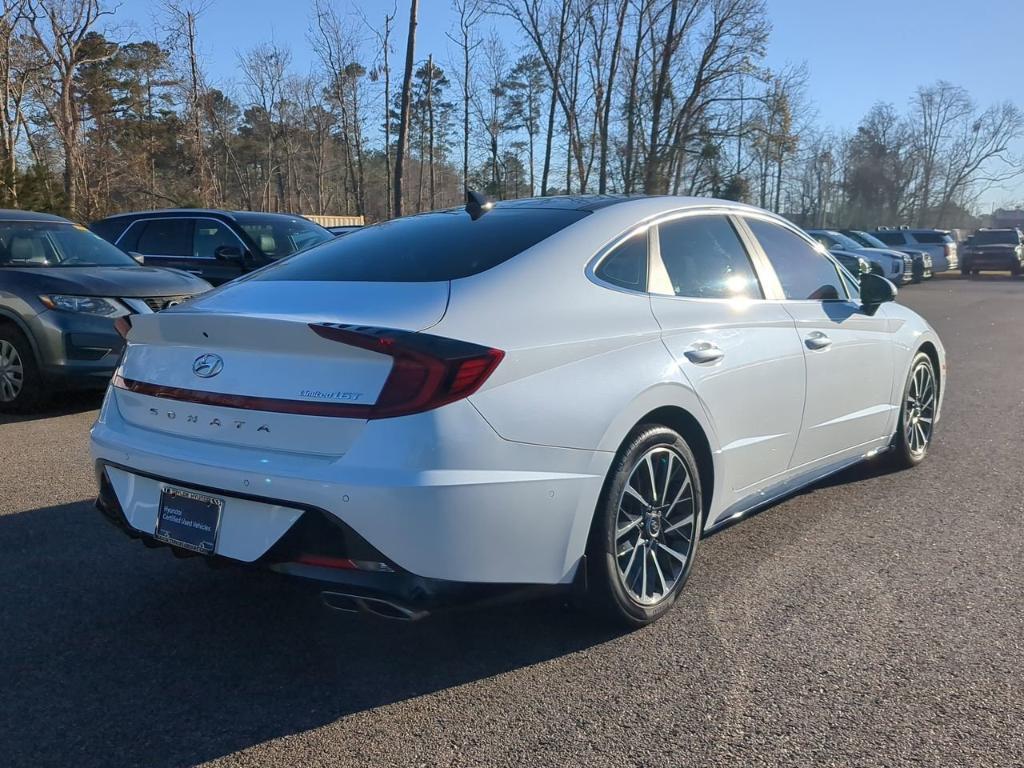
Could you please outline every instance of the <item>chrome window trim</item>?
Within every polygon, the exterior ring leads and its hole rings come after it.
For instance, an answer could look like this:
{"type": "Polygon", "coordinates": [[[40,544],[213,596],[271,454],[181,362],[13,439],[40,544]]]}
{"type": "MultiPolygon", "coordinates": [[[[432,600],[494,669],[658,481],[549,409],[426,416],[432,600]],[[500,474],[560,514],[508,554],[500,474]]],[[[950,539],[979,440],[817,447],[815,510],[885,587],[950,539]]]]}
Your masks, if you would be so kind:
{"type": "MultiPolygon", "coordinates": [[[[114,245],[120,248],[120,242],[135,225],[156,221],[177,220],[200,221],[211,221],[226,228],[238,242],[244,252],[250,249],[232,228],[222,220],[207,216],[174,215],[176,216],[152,216],[133,220],[115,241],[114,245]]],[[[155,258],[178,259],[189,259],[207,261],[217,261],[215,256],[198,256],[194,255],[184,256],[161,254],[150,254],[142,253],[143,256],[155,258]]],[[[193,229],[193,249],[195,241],[195,233],[193,229]]]]}
{"type": "Polygon", "coordinates": [[[743,208],[711,204],[694,206],[661,212],[649,216],[613,238],[598,250],[585,267],[584,273],[588,280],[600,287],[632,295],[709,302],[734,302],[738,300],[754,302],[762,302],[773,301],[767,295],[762,277],[755,258],[738,227],[730,220],[746,211],[743,208]],[[763,296],[759,298],[709,298],[676,296],[674,292],[670,294],[656,293],[651,290],[652,276],[657,269],[664,270],[664,266],[660,259],[660,244],[657,227],[664,222],[697,215],[723,215],[731,221],[742,244],[745,248],[761,285],[763,296]],[[596,270],[602,261],[619,245],[627,239],[645,230],[649,232],[648,239],[648,286],[646,292],[627,289],[608,283],[596,275],[596,270]],[[657,262],[654,260],[657,251],[657,262]]]}

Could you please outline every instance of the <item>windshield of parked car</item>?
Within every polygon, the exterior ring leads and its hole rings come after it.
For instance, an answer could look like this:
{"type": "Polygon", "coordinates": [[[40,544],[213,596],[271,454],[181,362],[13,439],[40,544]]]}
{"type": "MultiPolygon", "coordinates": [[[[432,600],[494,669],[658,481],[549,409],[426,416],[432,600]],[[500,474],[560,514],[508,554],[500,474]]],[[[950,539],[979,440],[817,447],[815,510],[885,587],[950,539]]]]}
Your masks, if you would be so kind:
{"type": "Polygon", "coordinates": [[[888,245],[878,238],[866,232],[857,231],[852,237],[862,243],[864,247],[888,249],[888,245]]]}
{"type": "Polygon", "coordinates": [[[1019,244],[1019,234],[1014,230],[983,230],[977,232],[973,235],[971,245],[1010,244],[1015,245],[1019,244]]]}
{"type": "Polygon", "coordinates": [[[131,257],[84,227],[68,222],[0,221],[0,267],[82,267],[105,266],[139,266],[131,257]]]}
{"type": "Polygon", "coordinates": [[[271,259],[279,259],[335,238],[330,231],[308,220],[297,216],[273,215],[254,213],[235,213],[234,217],[238,224],[252,240],[261,253],[271,259]]]}
{"type": "Polygon", "coordinates": [[[828,230],[818,230],[811,233],[813,237],[827,247],[838,247],[844,250],[856,250],[863,247],[853,239],[839,232],[828,230]]]}
{"type": "Polygon", "coordinates": [[[260,272],[256,278],[262,280],[404,282],[446,281],[477,274],[506,261],[587,215],[588,211],[565,209],[502,209],[496,208],[474,221],[462,208],[400,218],[359,230],[260,272]]]}

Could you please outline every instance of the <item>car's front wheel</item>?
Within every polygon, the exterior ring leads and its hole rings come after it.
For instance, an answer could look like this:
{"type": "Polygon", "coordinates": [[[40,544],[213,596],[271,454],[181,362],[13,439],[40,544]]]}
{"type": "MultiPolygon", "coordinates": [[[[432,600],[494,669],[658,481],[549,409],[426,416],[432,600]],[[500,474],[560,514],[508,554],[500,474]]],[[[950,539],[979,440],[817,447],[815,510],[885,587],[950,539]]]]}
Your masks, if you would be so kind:
{"type": "Polygon", "coordinates": [[[915,466],[923,461],[932,441],[935,417],[938,405],[938,384],[932,359],[925,352],[919,352],[914,358],[904,389],[898,427],[893,439],[893,462],[900,467],[907,468],[915,466]]]}
{"type": "Polygon", "coordinates": [[[616,456],[597,508],[588,548],[588,583],[593,604],[606,615],[631,628],[641,627],[658,619],[672,607],[688,577],[699,540],[702,518],[702,502],[700,481],[693,453],[682,436],[668,427],[648,424],[637,429],[616,456]]]}
{"type": "Polygon", "coordinates": [[[0,412],[25,412],[37,407],[44,398],[45,393],[32,350],[25,336],[16,328],[9,324],[0,324],[0,412]]]}

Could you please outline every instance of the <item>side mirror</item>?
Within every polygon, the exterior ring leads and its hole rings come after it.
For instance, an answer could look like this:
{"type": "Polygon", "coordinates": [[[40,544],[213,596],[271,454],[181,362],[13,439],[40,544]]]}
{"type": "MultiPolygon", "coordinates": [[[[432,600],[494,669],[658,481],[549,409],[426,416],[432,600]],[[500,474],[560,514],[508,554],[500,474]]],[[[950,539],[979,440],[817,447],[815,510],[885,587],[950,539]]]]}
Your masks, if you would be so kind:
{"type": "Polygon", "coordinates": [[[215,249],[214,254],[215,258],[220,260],[238,264],[242,264],[244,260],[244,255],[242,249],[236,246],[220,246],[215,249]]]}
{"type": "Polygon", "coordinates": [[[862,305],[867,314],[873,315],[881,304],[895,300],[897,293],[897,287],[887,279],[874,273],[867,273],[860,276],[860,296],[862,305]]]}
{"type": "Polygon", "coordinates": [[[127,254],[135,261],[141,265],[145,263],[145,258],[143,254],[131,251],[127,254]]]}

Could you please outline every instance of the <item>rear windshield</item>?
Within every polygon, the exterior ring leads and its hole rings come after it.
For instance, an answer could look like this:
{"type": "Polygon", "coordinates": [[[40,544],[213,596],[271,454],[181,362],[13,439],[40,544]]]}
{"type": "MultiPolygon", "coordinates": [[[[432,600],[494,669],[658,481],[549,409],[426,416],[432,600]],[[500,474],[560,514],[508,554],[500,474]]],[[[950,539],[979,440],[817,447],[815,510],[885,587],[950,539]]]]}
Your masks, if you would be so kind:
{"type": "Polygon", "coordinates": [[[918,243],[927,244],[953,243],[953,239],[949,234],[941,232],[914,232],[914,238],[918,243]]]}
{"type": "Polygon", "coordinates": [[[363,229],[333,240],[260,272],[254,279],[263,280],[400,282],[425,282],[453,280],[477,274],[508,260],[587,215],[588,211],[557,209],[521,209],[503,210],[496,207],[475,221],[462,209],[435,212],[397,219],[363,229]]]}
{"type": "Polygon", "coordinates": [[[971,239],[973,245],[1006,244],[1010,244],[1017,245],[1021,241],[1016,230],[989,230],[976,232],[971,239]]]}

